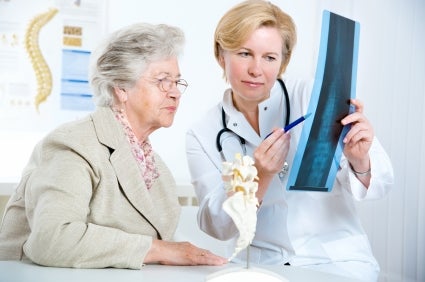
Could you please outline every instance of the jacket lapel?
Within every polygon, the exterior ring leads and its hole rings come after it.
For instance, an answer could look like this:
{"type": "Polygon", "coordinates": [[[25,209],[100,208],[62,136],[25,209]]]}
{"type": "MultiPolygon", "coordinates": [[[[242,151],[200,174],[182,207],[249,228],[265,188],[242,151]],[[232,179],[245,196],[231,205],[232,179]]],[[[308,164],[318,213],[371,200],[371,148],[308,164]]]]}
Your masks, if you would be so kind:
{"type": "Polygon", "coordinates": [[[104,107],[99,107],[92,115],[95,128],[100,142],[110,148],[111,153],[110,158],[111,164],[114,168],[120,185],[124,194],[136,210],[156,229],[155,225],[158,220],[150,194],[142,178],[140,170],[131,150],[130,145],[121,126],[115,118],[111,109],[104,107]]]}

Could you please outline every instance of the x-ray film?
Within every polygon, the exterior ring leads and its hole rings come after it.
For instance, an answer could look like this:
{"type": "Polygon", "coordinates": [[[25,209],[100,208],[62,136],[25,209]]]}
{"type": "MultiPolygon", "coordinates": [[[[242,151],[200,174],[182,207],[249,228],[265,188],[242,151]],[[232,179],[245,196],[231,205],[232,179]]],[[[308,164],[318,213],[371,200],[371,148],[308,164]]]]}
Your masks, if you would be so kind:
{"type": "Polygon", "coordinates": [[[320,191],[324,192],[331,191],[338,170],[343,148],[343,138],[349,130],[349,126],[341,126],[340,120],[353,110],[349,103],[349,98],[355,98],[359,34],[360,23],[325,10],[323,13],[320,46],[315,80],[308,112],[315,116],[305,121],[300,140],[293,162],[291,171],[288,179],[287,190],[296,191],[320,191]]]}

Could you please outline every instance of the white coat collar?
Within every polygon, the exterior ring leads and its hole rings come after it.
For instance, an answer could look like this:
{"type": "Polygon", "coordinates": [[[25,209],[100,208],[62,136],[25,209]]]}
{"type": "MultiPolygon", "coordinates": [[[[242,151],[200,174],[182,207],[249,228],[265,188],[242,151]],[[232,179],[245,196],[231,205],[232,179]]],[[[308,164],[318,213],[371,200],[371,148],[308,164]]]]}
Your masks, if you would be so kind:
{"type": "Polygon", "coordinates": [[[274,127],[283,127],[284,123],[284,118],[286,114],[284,111],[284,95],[279,83],[276,81],[275,85],[272,87],[270,97],[258,104],[259,113],[260,137],[247,121],[241,112],[238,111],[234,106],[232,98],[232,93],[231,89],[227,89],[224,94],[223,101],[223,108],[226,114],[226,121],[227,127],[247,141],[256,145],[259,145],[264,138],[271,132],[274,127]]]}

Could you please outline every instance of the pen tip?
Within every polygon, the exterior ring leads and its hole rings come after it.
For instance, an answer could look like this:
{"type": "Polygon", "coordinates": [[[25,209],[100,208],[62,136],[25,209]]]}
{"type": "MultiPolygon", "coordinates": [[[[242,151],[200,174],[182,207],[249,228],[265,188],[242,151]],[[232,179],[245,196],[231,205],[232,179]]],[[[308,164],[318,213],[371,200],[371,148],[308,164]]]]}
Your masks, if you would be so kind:
{"type": "Polygon", "coordinates": [[[304,118],[307,119],[311,114],[312,113],[307,113],[304,118]]]}

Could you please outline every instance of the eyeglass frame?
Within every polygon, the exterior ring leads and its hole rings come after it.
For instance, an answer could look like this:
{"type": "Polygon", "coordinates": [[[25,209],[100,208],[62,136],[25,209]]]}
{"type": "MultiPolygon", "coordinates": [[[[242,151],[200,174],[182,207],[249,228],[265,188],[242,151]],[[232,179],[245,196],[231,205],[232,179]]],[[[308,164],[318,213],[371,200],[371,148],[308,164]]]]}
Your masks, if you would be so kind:
{"type": "Polygon", "coordinates": [[[168,76],[163,78],[147,77],[142,77],[144,78],[151,81],[156,83],[157,87],[163,92],[168,92],[172,89],[173,85],[174,84],[177,90],[178,90],[181,96],[184,93],[188,86],[188,82],[184,79],[180,78],[176,80],[170,79],[172,77],[168,76]],[[164,81],[168,85],[167,87],[164,87],[164,81]],[[183,90],[179,89],[184,86],[183,90]]]}

